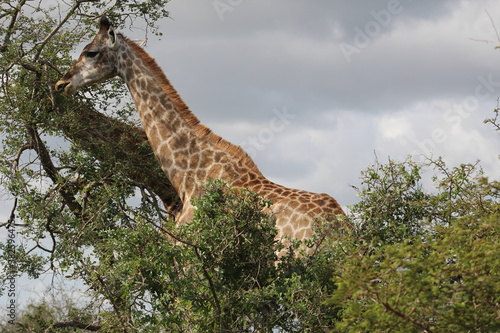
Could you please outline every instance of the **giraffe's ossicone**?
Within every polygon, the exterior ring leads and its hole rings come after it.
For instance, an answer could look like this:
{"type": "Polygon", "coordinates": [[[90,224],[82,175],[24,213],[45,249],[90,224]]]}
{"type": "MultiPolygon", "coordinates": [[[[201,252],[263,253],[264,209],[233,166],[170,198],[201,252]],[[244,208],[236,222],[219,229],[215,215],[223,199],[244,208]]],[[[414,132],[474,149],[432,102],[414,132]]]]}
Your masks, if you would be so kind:
{"type": "MultiPolygon", "coordinates": [[[[234,188],[246,188],[258,193],[273,203],[271,209],[276,218],[276,225],[280,239],[287,237],[301,240],[311,237],[313,224],[317,221],[337,221],[337,216],[345,214],[336,200],[326,194],[319,194],[285,187],[274,183],[265,178],[249,156],[239,147],[228,142],[200,123],[180,97],[157,64],[141,47],[116,32],[108,19],[104,16],[100,21],[100,30],[92,42],[85,47],[78,60],[56,84],[55,89],[71,95],[81,87],[103,81],[116,76],[121,77],[126,83],[134,100],[149,142],[161,166],[182,200],[183,208],[176,218],[177,223],[187,223],[192,217],[194,208],[190,199],[200,197],[204,183],[210,179],[221,179],[234,188]]],[[[335,229],[347,224],[338,222],[335,229]]]]}

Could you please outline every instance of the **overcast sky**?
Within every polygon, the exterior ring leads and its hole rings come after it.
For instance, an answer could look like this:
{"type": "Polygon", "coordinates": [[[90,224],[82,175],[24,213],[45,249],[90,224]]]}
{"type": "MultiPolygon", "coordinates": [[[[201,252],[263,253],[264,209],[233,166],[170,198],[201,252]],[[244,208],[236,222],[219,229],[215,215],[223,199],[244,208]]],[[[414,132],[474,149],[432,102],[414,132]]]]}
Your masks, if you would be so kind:
{"type": "MultiPolygon", "coordinates": [[[[500,52],[493,47],[499,43],[488,12],[500,29],[500,4],[496,1],[370,1],[370,4],[348,1],[193,0],[172,0],[169,4],[171,18],[161,22],[162,39],[150,35],[146,49],[157,61],[195,114],[217,133],[249,151],[266,177],[286,186],[329,193],[345,206],[356,202],[355,192],[348,185],[358,185],[360,172],[377,158],[384,162],[388,156],[399,161],[422,152],[429,156],[443,156],[450,166],[479,159],[487,174],[497,178],[500,174],[499,155],[500,139],[491,127],[483,124],[484,119],[492,116],[500,93],[500,52]],[[488,40],[498,43],[477,42],[471,39],[488,40]]],[[[124,30],[124,34],[134,38],[144,38],[144,32],[124,30]]]]}
{"type": "MultiPolygon", "coordinates": [[[[401,161],[409,155],[443,156],[450,166],[479,161],[488,175],[500,179],[500,137],[482,120],[492,116],[500,94],[500,50],[493,50],[496,44],[474,41],[470,39],[498,41],[487,10],[500,30],[500,4],[498,0],[452,1],[372,1],[368,4],[359,1],[251,0],[173,0],[167,5],[172,17],[161,22],[162,38],[149,34],[146,49],[157,61],[185,101],[202,122],[233,143],[242,145],[253,157],[265,177],[286,186],[331,194],[344,206],[355,203],[357,199],[351,185],[359,185],[360,172],[374,161],[376,154],[383,163],[389,157],[401,161]]],[[[46,291],[52,281],[28,281],[22,290],[46,291]]],[[[130,38],[145,38],[144,30],[121,30],[130,38]]],[[[7,205],[3,215],[9,216],[11,205],[7,205]]]]}

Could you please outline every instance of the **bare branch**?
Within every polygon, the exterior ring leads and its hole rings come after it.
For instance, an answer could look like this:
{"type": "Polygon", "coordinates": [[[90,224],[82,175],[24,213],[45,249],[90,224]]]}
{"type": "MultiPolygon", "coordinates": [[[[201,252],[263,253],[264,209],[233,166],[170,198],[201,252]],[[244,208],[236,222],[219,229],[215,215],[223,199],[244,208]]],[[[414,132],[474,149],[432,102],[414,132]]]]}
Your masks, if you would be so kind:
{"type": "Polygon", "coordinates": [[[497,40],[500,44],[500,36],[497,30],[494,22],[490,14],[487,10],[485,10],[486,14],[487,14],[494,29],[497,37],[497,40]]]}
{"type": "MultiPolygon", "coordinates": [[[[489,18],[492,26],[495,32],[497,39],[497,41],[495,41],[480,39],[470,38],[470,40],[479,42],[490,43],[500,44],[500,36],[497,29],[493,19],[487,10],[485,10],[485,11],[489,18]]],[[[500,48],[500,46],[496,46],[495,49],[496,49],[500,48]]]]}
{"type": "Polygon", "coordinates": [[[10,217],[9,218],[7,222],[0,224],[0,228],[6,226],[7,226],[7,229],[14,223],[15,219],[15,212],[17,207],[18,199],[16,196],[14,200],[14,205],[11,211],[10,217]]]}
{"type": "MultiPolygon", "coordinates": [[[[37,152],[41,163],[43,168],[47,175],[51,180],[55,184],[59,184],[63,177],[61,177],[51,159],[49,152],[43,143],[38,133],[37,129],[31,126],[27,126],[27,129],[30,136],[35,149],[37,152]]],[[[65,189],[63,184],[59,187],[59,191],[65,203],[75,215],[81,218],[85,218],[82,215],[82,207],[77,201],[73,194],[72,194],[65,189]]]]}

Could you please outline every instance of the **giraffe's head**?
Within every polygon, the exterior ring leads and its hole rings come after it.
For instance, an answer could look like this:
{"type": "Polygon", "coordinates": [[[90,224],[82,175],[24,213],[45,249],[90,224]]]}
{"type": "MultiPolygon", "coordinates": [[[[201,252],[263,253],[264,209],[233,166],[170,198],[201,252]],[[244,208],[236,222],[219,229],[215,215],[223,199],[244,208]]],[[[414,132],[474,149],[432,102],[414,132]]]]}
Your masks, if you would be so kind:
{"type": "Polygon", "coordinates": [[[107,17],[102,17],[100,21],[100,29],[93,41],[84,48],[80,56],[76,62],[62,78],[56,83],[55,88],[58,91],[62,90],[64,93],[69,95],[74,93],[80,88],[95,83],[101,82],[117,75],[116,70],[116,51],[119,47],[119,39],[107,17]]]}

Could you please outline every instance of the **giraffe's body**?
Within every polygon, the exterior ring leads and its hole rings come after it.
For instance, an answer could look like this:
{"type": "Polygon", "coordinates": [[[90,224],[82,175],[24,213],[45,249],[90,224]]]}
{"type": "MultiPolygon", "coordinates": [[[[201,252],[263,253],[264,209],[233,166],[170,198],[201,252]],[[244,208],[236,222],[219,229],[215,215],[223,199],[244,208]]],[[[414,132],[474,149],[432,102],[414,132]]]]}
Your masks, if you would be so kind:
{"type": "Polygon", "coordinates": [[[279,238],[285,235],[301,240],[312,236],[311,227],[315,219],[334,219],[336,214],[343,214],[342,209],[335,199],[325,194],[318,194],[300,190],[290,189],[274,183],[265,178],[251,159],[241,148],[226,141],[201,124],[184,103],[156,63],[142,48],[121,35],[116,34],[108,20],[104,17],[101,21],[100,30],[96,37],[83,51],[77,62],[61,79],[56,85],[57,90],[64,89],[65,93],[70,94],[83,86],[118,76],[124,79],[134,100],[150,144],[162,168],[178,193],[184,207],[175,220],[180,224],[190,222],[195,208],[191,203],[191,199],[199,197],[204,183],[210,179],[221,179],[236,188],[246,188],[259,194],[273,203],[271,208],[276,217],[279,238]]]}

